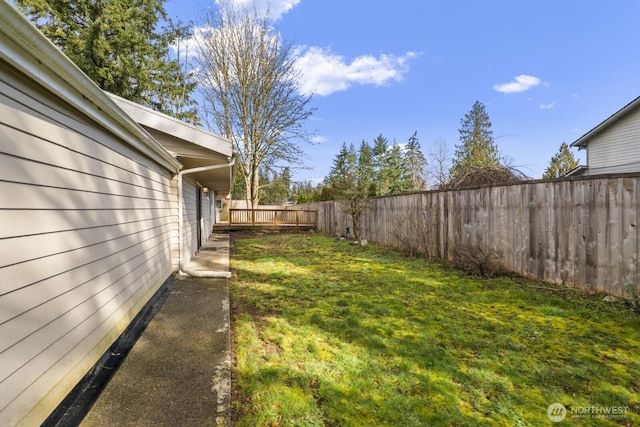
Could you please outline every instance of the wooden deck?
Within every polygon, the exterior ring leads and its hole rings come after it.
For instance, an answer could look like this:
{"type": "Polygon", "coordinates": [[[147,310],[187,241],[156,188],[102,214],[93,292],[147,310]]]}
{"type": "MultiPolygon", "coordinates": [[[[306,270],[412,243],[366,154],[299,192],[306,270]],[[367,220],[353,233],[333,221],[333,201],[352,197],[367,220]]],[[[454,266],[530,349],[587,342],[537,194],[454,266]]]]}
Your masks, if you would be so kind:
{"type": "Polygon", "coordinates": [[[230,218],[228,222],[220,222],[215,224],[213,228],[214,232],[264,229],[275,230],[289,230],[293,229],[306,230],[317,229],[318,212],[313,210],[275,209],[230,209],[230,218]]]}

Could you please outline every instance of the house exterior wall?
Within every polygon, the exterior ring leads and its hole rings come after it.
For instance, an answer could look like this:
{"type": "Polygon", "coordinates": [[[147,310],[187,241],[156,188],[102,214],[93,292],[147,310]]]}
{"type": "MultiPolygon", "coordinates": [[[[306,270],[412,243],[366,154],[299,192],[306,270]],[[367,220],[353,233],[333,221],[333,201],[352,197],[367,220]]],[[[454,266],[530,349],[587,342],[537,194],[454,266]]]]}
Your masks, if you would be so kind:
{"type": "Polygon", "coordinates": [[[636,108],[636,110],[632,111],[600,133],[590,139],[587,146],[587,159],[589,170],[589,175],[602,174],[636,172],[640,172],[640,108],[636,108]]]}
{"type": "Polygon", "coordinates": [[[172,254],[176,248],[176,190],[171,181],[172,173],[160,166],[159,161],[137,151],[133,145],[85,116],[33,81],[23,77],[0,58],[0,338],[0,425],[39,425],[92,366],[172,273],[172,254]]]}
{"type": "Polygon", "coordinates": [[[194,178],[189,175],[183,175],[183,194],[181,200],[183,204],[183,226],[184,262],[188,262],[191,256],[195,255],[198,248],[197,241],[197,228],[198,226],[196,204],[196,192],[197,186],[194,178]]]}
{"type": "Polygon", "coordinates": [[[216,199],[212,191],[206,193],[202,192],[201,202],[202,220],[202,238],[201,245],[205,243],[208,238],[211,234],[213,229],[213,224],[215,220],[215,212],[213,211],[214,207],[212,200],[216,199]]]}
{"type": "Polygon", "coordinates": [[[171,245],[171,267],[173,272],[178,272],[179,270],[180,255],[179,234],[179,223],[178,219],[179,215],[178,202],[178,194],[177,175],[174,175],[171,180],[170,184],[172,204],[171,221],[172,234],[171,245]]]}
{"type": "Polygon", "coordinates": [[[183,211],[183,229],[184,263],[188,263],[191,257],[195,255],[200,247],[208,238],[211,234],[212,230],[212,204],[210,194],[202,192],[202,189],[191,175],[185,174],[183,177],[183,192],[181,200],[183,211]],[[198,192],[200,195],[200,210],[201,218],[197,216],[198,212],[197,208],[198,192]],[[198,243],[198,227],[201,229],[200,240],[198,243]]]}

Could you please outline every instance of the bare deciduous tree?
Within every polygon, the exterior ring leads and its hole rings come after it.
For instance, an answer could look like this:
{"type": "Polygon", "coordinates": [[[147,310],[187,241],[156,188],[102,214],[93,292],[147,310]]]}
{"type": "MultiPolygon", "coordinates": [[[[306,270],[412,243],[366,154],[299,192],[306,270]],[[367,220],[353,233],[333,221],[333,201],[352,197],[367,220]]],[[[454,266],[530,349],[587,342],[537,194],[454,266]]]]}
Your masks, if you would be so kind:
{"type": "Polygon", "coordinates": [[[450,165],[451,165],[451,151],[447,145],[446,141],[443,139],[439,139],[434,142],[433,150],[428,153],[429,159],[428,175],[432,178],[431,181],[432,183],[431,188],[438,189],[444,186],[448,182],[450,165]]]}
{"type": "Polygon", "coordinates": [[[298,74],[291,44],[285,43],[268,21],[267,15],[246,7],[235,6],[230,2],[222,1],[218,10],[208,12],[199,40],[198,69],[208,121],[213,121],[219,132],[232,141],[238,157],[237,167],[244,184],[246,198],[255,209],[259,200],[259,171],[261,166],[271,169],[293,163],[300,163],[305,156],[297,142],[308,140],[309,135],[302,124],[315,112],[309,105],[312,97],[300,95],[298,74]]]}

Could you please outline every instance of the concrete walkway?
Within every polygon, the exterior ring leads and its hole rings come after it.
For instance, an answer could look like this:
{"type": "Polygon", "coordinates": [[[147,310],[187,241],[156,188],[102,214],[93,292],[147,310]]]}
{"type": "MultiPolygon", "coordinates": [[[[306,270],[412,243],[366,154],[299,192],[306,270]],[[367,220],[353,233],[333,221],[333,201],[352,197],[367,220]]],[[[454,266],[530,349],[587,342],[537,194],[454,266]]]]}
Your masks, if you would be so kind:
{"type": "MultiPolygon", "coordinates": [[[[196,278],[181,275],[168,298],[150,322],[80,425],[88,426],[226,426],[230,424],[229,404],[230,400],[230,339],[229,286],[228,279],[212,279],[196,278]]],[[[184,269],[229,271],[229,240],[227,235],[216,235],[209,239],[204,250],[184,269]]]]}

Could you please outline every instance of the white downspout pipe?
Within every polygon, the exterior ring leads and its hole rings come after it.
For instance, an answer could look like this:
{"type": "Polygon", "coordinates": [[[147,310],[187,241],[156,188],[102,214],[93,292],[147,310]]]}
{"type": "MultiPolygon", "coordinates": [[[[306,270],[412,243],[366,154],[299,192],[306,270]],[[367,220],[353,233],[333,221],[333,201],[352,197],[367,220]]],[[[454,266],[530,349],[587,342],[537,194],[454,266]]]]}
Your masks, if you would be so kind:
{"type": "Polygon", "coordinates": [[[235,164],[235,156],[229,163],[218,165],[214,165],[188,169],[183,170],[179,172],[177,177],[178,181],[178,197],[179,219],[179,272],[195,277],[206,278],[231,278],[231,272],[217,271],[204,271],[190,270],[185,268],[184,257],[184,238],[183,233],[184,221],[183,216],[184,212],[182,196],[183,186],[183,175],[202,172],[231,167],[235,164]]]}

